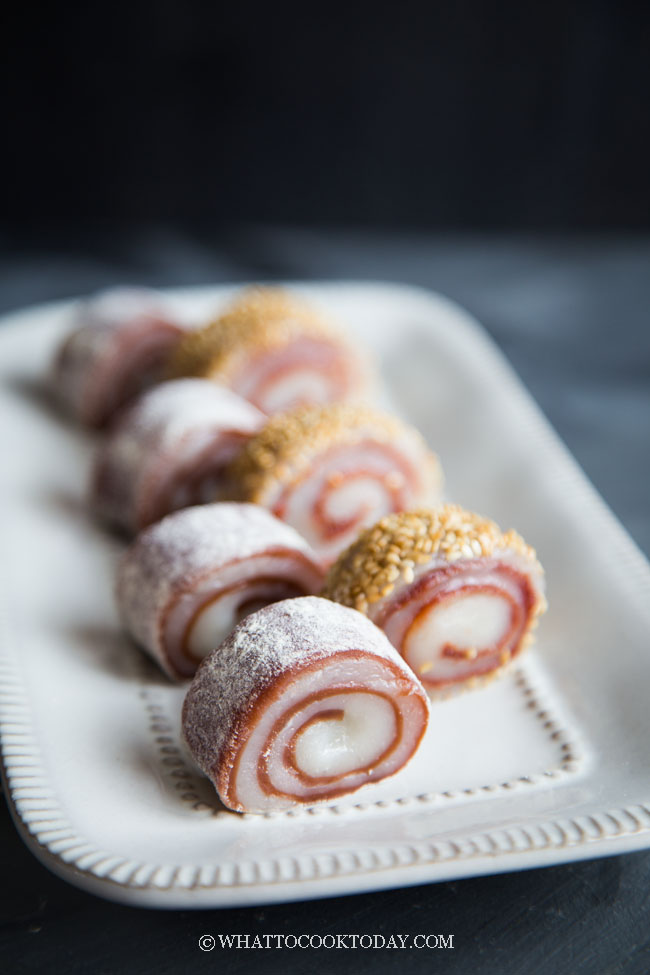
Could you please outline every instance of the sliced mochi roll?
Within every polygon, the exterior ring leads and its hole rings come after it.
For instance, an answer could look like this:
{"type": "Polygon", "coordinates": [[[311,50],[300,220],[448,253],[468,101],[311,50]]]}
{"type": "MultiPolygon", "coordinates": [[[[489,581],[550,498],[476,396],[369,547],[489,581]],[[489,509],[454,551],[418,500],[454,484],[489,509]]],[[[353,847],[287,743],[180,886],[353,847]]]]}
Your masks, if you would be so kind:
{"type": "Polygon", "coordinates": [[[220,316],[205,327],[189,333],[177,347],[169,363],[169,377],[196,376],[215,380],[228,386],[268,414],[282,411],[299,405],[365,398],[376,383],[367,357],[331,322],[306,303],[281,289],[254,288],[245,292],[220,316]]]}
{"type": "Polygon", "coordinates": [[[543,571],[532,548],[514,531],[502,532],[495,523],[452,504],[435,509],[406,512],[387,516],[361,535],[330,569],[322,595],[358,609],[380,626],[427,688],[433,691],[452,686],[468,686],[503,669],[531,641],[533,630],[546,607],[543,571]]]}
{"type": "Polygon", "coordinates": [[[236,624],[248,614],[274,601],[316,592],[322,586],[322,572],[307,543],[292,529],[259,506],[233,503],[217,503],[188,508],[172,514],[143,531],[122,558],[118,572],[116,590],[119,609],[126,629],[172,678],[182,680],[192,676],[203,659],[226,638],[236,624]]]}
{"type": "Polygon", "coordinates": [[[161,296],[147,289],[121,288],[108,290],[83,302],[78,309],[73,327],[58,350],[53,367],[52,380],[55,395],[67,411],[81,424],[91,427],[101,427],[124,405],[145,389],[162,380],[169,356],[188,329],[172,318],[161,296]]]}
{"type": "Polygon", "coordinates": [[[236,457],[229,471],[232,496],[263,505],[298,530],[328,564],[364,529],[385,514],[411,507],[417,503],[438,502],[442,484],[442,473],[439,461],[416,430],[393,417],[365,406],[345,404],[317,407],[304,407],[273,417],[236,457]]]}
{"type": "Polygon", "coordinates": [[[429,716],[428,700],[422,686],[380,630],[360,613],[315,596],[277,602],[247,617],[202,664],[189,688],[183,707],[183,733],[195,760],[214,785],[225,806],[238,811],[263,813],[334,799],[398,772],[414,754],[424,734],[429,716]]]}
{"type": "Polygon", "coordinates": [[[255,407],[228,389],[199,378],[165,382],[146,392],[122,413],[97,453],[91,479],[90,494],[91,506],[100,517],[127,532],[134,533],[173,511],[188,506],[220,500],[224,469],[250,437],[262,426],[265,418],[255,407]]]}

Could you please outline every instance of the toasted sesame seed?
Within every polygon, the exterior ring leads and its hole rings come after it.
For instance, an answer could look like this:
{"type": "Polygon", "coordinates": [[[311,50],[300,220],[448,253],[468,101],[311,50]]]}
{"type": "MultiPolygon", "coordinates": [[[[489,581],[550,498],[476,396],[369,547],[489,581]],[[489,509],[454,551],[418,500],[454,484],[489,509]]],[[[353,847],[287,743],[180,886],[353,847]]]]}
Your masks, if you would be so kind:
{"type": "MultiPolygon", "coordinates": [[[[264,504],[273,492],[294,482],[308,472],[317,456],[332,447],[365,443],[387,444],[399,460],[401,444],[405,444],[405,464],[411,469],[413,456],[417,457],[418,476],[412,487],[413,495],[418,498],[440,490],[442,474],[439,462],[418,432],[395,418],[366,406],[346,403],[337,403],[321,406],[303,406],[271,417],[261,431],[247,443],[230,466],[228,477],[238,500],[264,504]]],[[[344,473],[334,472],[331,486],[336,487],[344,478],[344,473]]],[[[383,541],[383,532],[378,528],[376,535],[369,538],[370,543],[383,541]]]]}
{"type": "MultiPolygon", "coordinates": [[[[502,533],[496,523],[451,504],[436,508],[416,510],[389,515],[362,533],[358,538],[339,558],[328,573],[323,594],[336,601],[359,608],[359,594],[365,594],[368,604],[377,602],[379,593],[383,599],[400,586],[414,583],[416,565],[421,567],[434,560],[452,562],[465,558],[490,557],[496,552],[506,550],[513,551],[530,561],[532,570],[543,573],[534,551],[514,530],[502,533]]],[[[531,630],[546,607],[546,600],[539,591],[531,613],[531,630]]],[[[473,655],[476,648],[468,648],[473,655]]]]}
{"type": "Polygon", "coordinates": [[[337,328],[308,305],[281,289],[271,288],[253,288],[244,292],[223,314],[203,328],[190,331],[183,337],[173,353],[167,368],[168,377],[196,376],[217,379],[226,383],[235,375],[252,352],[266,350],[283,345],[302,334],[349,344],[338,332],[337,328]]]}

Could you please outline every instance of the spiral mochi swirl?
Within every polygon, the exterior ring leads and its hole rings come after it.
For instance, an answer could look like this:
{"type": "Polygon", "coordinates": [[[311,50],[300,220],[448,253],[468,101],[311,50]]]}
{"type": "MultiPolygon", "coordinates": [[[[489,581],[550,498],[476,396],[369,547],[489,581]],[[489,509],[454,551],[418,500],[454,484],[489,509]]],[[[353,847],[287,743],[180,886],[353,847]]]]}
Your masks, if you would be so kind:
{"type": "Polygon", "coordinates": [[[141,533],[122,558],[117,577],[117,599],[125,628],[172,678],[185,679],[193,675],[202,659],[220,644],[242,617],[271,602],[316,592],[322,585],[322,571],[307,543],[292,529],[258,506],[232,503],[217,503],[192,507],[173,513],[141,533]]]}
{"type": "Polygon", "coordinates": [[[514,531],[502,532],[496,524],[454,504],[438,508],[389,515],[364,532],[340,557],[329,572],[322,595],[363,612],[382,629],[429,690],[436,691],[455,686],[471,686],[503,669],[532,639],[533,630],[546,607],[543,570],[533,549],[514,531]]]}
{"type": "Polygon", "coordinates": [[[75,325],[62,344],[55,359],[52,376],[53,392],[66,411],[82,424],[91,427],[101,427],[123,406],[139,393],[162,379],[167,360],[185,333],[185,328],[171,318],[160,296],[146,289],[124,288],[106,291],[80,304],[75,325]]]}
{"type": "Polygon", "coordinates": [[[229,469],[230,489],[239,500],[262,504],[297,530],[327,564],[356,537],[359,531],[385,514],[438,499],[442,483],[441,465],[417,431],[396,419],[371,408],[346,404],[334,404],[322,407],[304,407],[271,418],[262,430],[246,444],[229,469]]]}
{"type": "Polygon", "coordinates": [[[196,376],[216,380],[226,385],[268,414],[310,403],[326,403],[365,397],[375,381],[368,359],[328,320],[303,301],[281,289],[255,288],[244,293],[219,317],[205,327],[188,334],[177,347],[168,364],[169,377],[196,376]]]}
{"type": "Polygon", "coordinates": [[[225,805],[237,811],[269,812],[336,798],[398,772],[415,753],[428,722],[428,701],[421,685],[379,629],[359,613],[316,597],[304,597],[275,603],[247,617],[201,665],[189,689],[183,707],[183,733],[196,762],[213,783],[225,805]]]}
{"type": "Polygon", "coordinates": [[[261,428],[265,418],[255,407],[225,387],[201,379],[185,379],[165,382],[145,393],[121,415],[97,453],[91,481],[91,504],[97,514],[107,521],[128,532],[136,532],[173,511],[190,505],[218,500],[222,491],[224,469],[249,438],[261,428]]]}

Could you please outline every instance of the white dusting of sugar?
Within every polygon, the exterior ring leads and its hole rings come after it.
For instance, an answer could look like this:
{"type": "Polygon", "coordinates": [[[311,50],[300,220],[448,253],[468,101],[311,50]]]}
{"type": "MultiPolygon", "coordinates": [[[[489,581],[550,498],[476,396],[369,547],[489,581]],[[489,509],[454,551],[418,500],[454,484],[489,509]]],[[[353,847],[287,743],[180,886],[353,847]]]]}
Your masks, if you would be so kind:
{"type": "Polygon", "coordinates": [[[109,520],[132,529],[138,524],[138,512],[147,499],[143,495],[155,491],[161,477],[166,479],[175,468],[188,469],[187,445],[194,445],[198,455],[210,438],[215,457],[219,447],[219,435],[247,438],[260,429],[266,418],[255,407],[228,389],[208,380],[190,378],[165,382],[145,393],[125,412],[97,454],[92,477],[91,497],[94,509],[109,520]]]}
{"type": "Polygon", "coordinates": [[[157,293],[146,289],[122,288],[108,290],[82,302],[77,307],[71,330],[58,351],[53,367],[51,381],[55,393],[71,413],[84,422],[95,423],[102,413],[102,398],[111,396],[115,377],[124,373],[132,364],[128,351],[138,344],[136,337],[147,331],[156,337],[161,349],[173,344],[186,329],[173,317],[169,315],[161,297],[157,293]]]}
{"type": "Polygon", "coordinates": [[[390,661],[414,687],[421,687],[412,672],[382,632],[361,613],[319,597],[305,596],[272,604],[247,617],[231,634],[200,666],[189,689],[183,708],[183,733],[197,764],[209,776],[223,749],[227,747],[236,728],[252,712],[261,693],[287,674],[295,673],[319,660],[326,661],[348,651],[355,651],[390,661]]]}
{"type": "Polygon", "coordinates": [[[125,625],[137,641],[168,667],[162,644],[163,623],[172,603],[182,593],[190,591],[207,575],[234,562],[243,563],[275,548],[299,553],[316,567],[316,562],[308,545],[296,531],[276,518],[265,509],[256,505],[224,502],[187,508],[172,514],[141,532],[122,558],[118,572],[116,590],[118,605],[125,625]]]}

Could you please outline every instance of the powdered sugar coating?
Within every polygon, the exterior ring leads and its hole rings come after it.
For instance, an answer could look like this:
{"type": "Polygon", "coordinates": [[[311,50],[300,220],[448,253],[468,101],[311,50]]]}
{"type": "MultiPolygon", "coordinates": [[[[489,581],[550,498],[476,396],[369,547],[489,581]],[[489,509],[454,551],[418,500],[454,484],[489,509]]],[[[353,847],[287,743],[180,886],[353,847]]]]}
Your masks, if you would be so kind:
{"type": "Polygon", "coordinates": [[[91,425],[101,425],[120,401],[115,402],[116,388],[128,372],[134,368],[143,349],[158,359],[168,355],[186,330],[179,322],[172,320],[158,294],[145,288],[119,288],[101,293],[80,305],[73,328],[60,348],[54,363],[52,381],[55,394],[69,412],[82,422],[91,425]]]}
{"type": "Polygon", "coordinates": [[[188,691],[183,708],[183,734],[198,766],[212,779],[225,750],[233,748],[233,737],[254,712],[260,695],[286,675],[296,674],[306,667],[354,651],[389,662],[412,687],[414,694],[424,695],[420,683],[380,629],[357,611],[315,596],[307,596],[282,601],[266,607],[244,619],[224,642],[200,666],[188,691]]]}
{"type": "Polygon", "coordinates": [[[223,429],[241,429],[249,433],[258,429],[266,420],[263,414],[249,403],[227,388],[209,380],[187,378],[164,382],[141,397],[120,422],[120,428],[128,428],[130,436],[140,444],[154,441],[159,449],[164,450],[174,446],[187,430],[206,421],[216,424],[223,429]]]}
{"type": "Polygon", "coordinates": [[[143,287],[133,287],[123,286],[109,289],[98,293],[83,303],[80,310],[81,317],[87,322],[95,324],[106,323],[116,325],[127,322],[144,312],[151,314],[163,314],[163,298],[156,291],[143,287]]]}
{"type": "Polygon", "coordinates": [[[165,617],[172,603],[183,593],[190,592],[209,573],[214,573],[236,563],[240,564],[275,549],[298,554],[307,562],[316,577],[321,571],[307,543],[289,526],[279,521],[265,509],[255,505],[224,502],[187,508],[171,514],[142,532],[123,556],[118,570],[116,592],[119,610],[125,626],[136,640],[155,657],[172,676],[177,676],[170,664],[163,641],[163,626],[165,617]]]}
{"type": "Polygon", "coordinates": [[[98,452],[91,483],[91,502],[95,510],[105,518],[132,531],[146,525],[157,512],[147,512],[148,496],[154,493],[163,479],[169,480],[174,471],[191,470],[194,459],[205,456],[205,451],[211,452],[215,459],[228,438],[232,439],[233,449],[261,428],[266,418],[255,407],[228,389],[208,380],[190,378],[165,382],[144,394],[123,413],[116,426],[98,452]]]}

